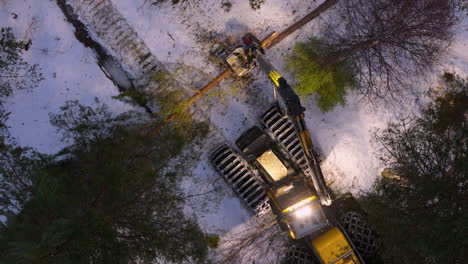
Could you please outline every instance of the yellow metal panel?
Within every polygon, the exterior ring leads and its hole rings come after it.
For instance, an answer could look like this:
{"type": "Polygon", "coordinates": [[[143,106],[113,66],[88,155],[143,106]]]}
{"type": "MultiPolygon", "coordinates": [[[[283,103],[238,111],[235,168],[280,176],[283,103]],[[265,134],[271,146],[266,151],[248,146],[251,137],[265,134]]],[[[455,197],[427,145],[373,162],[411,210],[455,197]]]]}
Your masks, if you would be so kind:
{"type": "Polygon", "coordinates": [[[323,262],[327,264],[331,263],[336,264],[361,264],[358,258],[354,252],[351,252],[352,248],[343,233],[336,227],[334,227],[328,231],[312,241],[312,246],[316,251],[323,262]]]}
{"type": "Polygon", "coordinates": [[[309,197],[289,207],[283,210],[282,209],[282,213],[286,213],[300,207],[305,204],[311,201],[312,201],[317,198],[316,196],[312,196],[310,197],[309,197]]]}
{"type": "Polygon", "coordinates": [[[270,71],[269,75],[270,79],[274,82],[275,85],[279,87],[279,81],[278,81],[281,76],[277,71],[273,70],[274,71],[270,71]]]}
{"type": "Polygon", "coordinates": [[[311,156],[311,152],[310,154],[309,149],[312,145],[311,139],[310,136],[310,132],[308,130],[304,130],[300,132],[300,137],[302,142],[303,142],[305,153],[306,151],[306,155],[310,157],[311,156]]]}
{"type": "Polygon", "coordinates": [[[283,178],[287,175],[287,169],[281,161],[275,154],[271,149],[262,154],[261,156],[256,159],[273,179],[275,181],[277,181],[283,178]]]}

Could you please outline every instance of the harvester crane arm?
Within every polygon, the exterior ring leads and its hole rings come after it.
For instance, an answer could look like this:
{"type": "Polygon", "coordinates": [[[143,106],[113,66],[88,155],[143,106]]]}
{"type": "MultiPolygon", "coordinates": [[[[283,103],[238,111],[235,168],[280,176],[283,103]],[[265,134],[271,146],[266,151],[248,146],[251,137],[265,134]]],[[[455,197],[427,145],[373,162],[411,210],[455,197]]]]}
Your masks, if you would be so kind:
{"type": "MultiPolygon", "coordinates": [[[[278,94],[282,103],[278,107],[270,108],[262,117],[263,131],[257,127],[250,129],[241,136],[236,143],[241,151],[249,158],[249,163],[258,165],[258,171],[263,177],[269,204],[283,230],[289,232],[290,238],[305,241],[316,255],[322,264],[352,264],[364,263],[345,231],[331,214],[331,210],[324,210],[317,200],[323,205],[331,205],[331,200],[310,135],[305,122],[304,115],[305,109],[302,105],[300,99],[285,79],[265,58],[262,43],[250,33],[242,38],[246,46],[237,47],[226,59],[233,72],[241,77],[258,66],[270,79],[274,85],[275,102],[278,94]],[[281,158],[280,151],[275,151],[274,143],[265,139],[273,139],[289,155],[290,161],[297,165],[290,174],[283,161],[285,157],[281,158]],[[267,159],[265,155],[276,158],[278,162],[271,158],[267,159]],[[284,168],[284,173],[280,172],[279,168],[284,168]],[[308,179],[313,181],[313,188],[308,179]],[[297,147],[302,146],[303,152],[297,147]],[[271,135],[266,136],[265,131],[271,135]]],[[[220,154],[225,152],[217,150],[215,155],[220,154]]],[[[224,157],[216,160],[226,160],[224,157]]]]}
{"type": "Polygon", "coordinates": [[[304,119],[304,113],[305,109],[302,105],[300,99],[284,78],[279,73],[263,56],[264,52],[260,41],[253,35],[249,33],[243,37],[243,41],[248,45],[245,52],[248,59],[253,60],[248,62],[249,66],[253,63],[257,65],[271,80],[275,86],[275,88],[285,105],[287,114],[295,125],[300,137],[301,143],[305,151],[307,164],[312,172],[312,180],[317,193],[321,199],[322,203],[329,205],[331,202],[330,196],[318,161],[311,138],[304,119]]]}

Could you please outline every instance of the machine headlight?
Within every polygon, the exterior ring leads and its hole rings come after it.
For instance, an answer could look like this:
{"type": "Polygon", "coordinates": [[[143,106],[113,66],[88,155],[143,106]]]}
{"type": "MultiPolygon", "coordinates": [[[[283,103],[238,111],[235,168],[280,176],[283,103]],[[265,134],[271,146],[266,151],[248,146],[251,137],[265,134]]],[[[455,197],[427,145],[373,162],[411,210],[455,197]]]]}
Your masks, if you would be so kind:
{"type": "Polygon", "coordinates": [[[304,218],[309,216],[312,215],[313,211],[311,207],[309,206],[305,206],[301,208],[294,212],[294,216],[298,217],[299,218],[304,218]]]}
{"type": "Polygon", "coordinates": [[[282,209],[282,213],[286,213],[297,209],[310,202],[317,198],[316,196],[311,196],[287,208],[283,210],[282,209]]]}

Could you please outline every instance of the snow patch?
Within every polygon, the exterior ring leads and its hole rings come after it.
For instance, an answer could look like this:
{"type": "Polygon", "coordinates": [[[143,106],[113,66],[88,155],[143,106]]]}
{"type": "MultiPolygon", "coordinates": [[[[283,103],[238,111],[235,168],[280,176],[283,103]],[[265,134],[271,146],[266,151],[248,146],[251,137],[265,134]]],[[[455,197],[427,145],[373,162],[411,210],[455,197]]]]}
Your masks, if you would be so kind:
{"type": "Polygon", "coordinates": [[[84,47],[75,37],[73,33],[74,29],[65,19],[61,11],[54,1],[21,0],[23,1],[0,1],[0,25],[12,27],[17,38],[23,40],[32,39],[32,44],[30,49],[24,53],[24,59],[31,64],[38,63],[45,78],[36,89],[30,92],[24,91],[17,92],[6,101],[6,108],[11,114],[7,124],[10,128],[11,134],[16,137],[20,145],[33,147],[41,152],[54,153],[66,146],[59,138],[54,127],[49,124],[49,112],[57,113],[60,107],[68,100],[77,100],[84,104],[93,104],[95,96],[109,106],[110,110],[118,114],[131,109],[131,105],[112,99],[112,96],[118,95],[118,90],[99,68],[97,64],[92,50],[84,47]],[[18,18],[14,19],[12,13],[18,14],[18,18]]]}

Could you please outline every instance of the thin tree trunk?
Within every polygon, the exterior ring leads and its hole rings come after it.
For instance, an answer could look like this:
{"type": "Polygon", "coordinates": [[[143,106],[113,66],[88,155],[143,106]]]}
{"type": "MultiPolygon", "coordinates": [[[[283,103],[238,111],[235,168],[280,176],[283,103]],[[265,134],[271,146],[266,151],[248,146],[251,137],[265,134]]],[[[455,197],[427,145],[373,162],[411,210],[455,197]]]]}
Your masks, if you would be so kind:
{"type": "MultiPolygon", "coordinates": [[[[271,48],[285,38],[309,22],[314,19],[333,6],[339,1],[337,0],[325,0],[325,2],[301,19],[292,25],[282,32],[275,38],[270,42],[265,44],[270,38],[268,37],[263,40],[262,43],[266,48],[271,48]]],[[[186,111],[186,110],[206,93],[214,87],[221,81],[232,73],[232,69],[227,69],[216,77],[185,102],[182,111],[186,111]]],[[[173,120],[178,116],[178,112],[174,112],[164,119],[164,121],[157,125],[150,124],[146,127],[151,130],[147,134],[153,135],[157,133],[166,125],[173,120]]]]}

